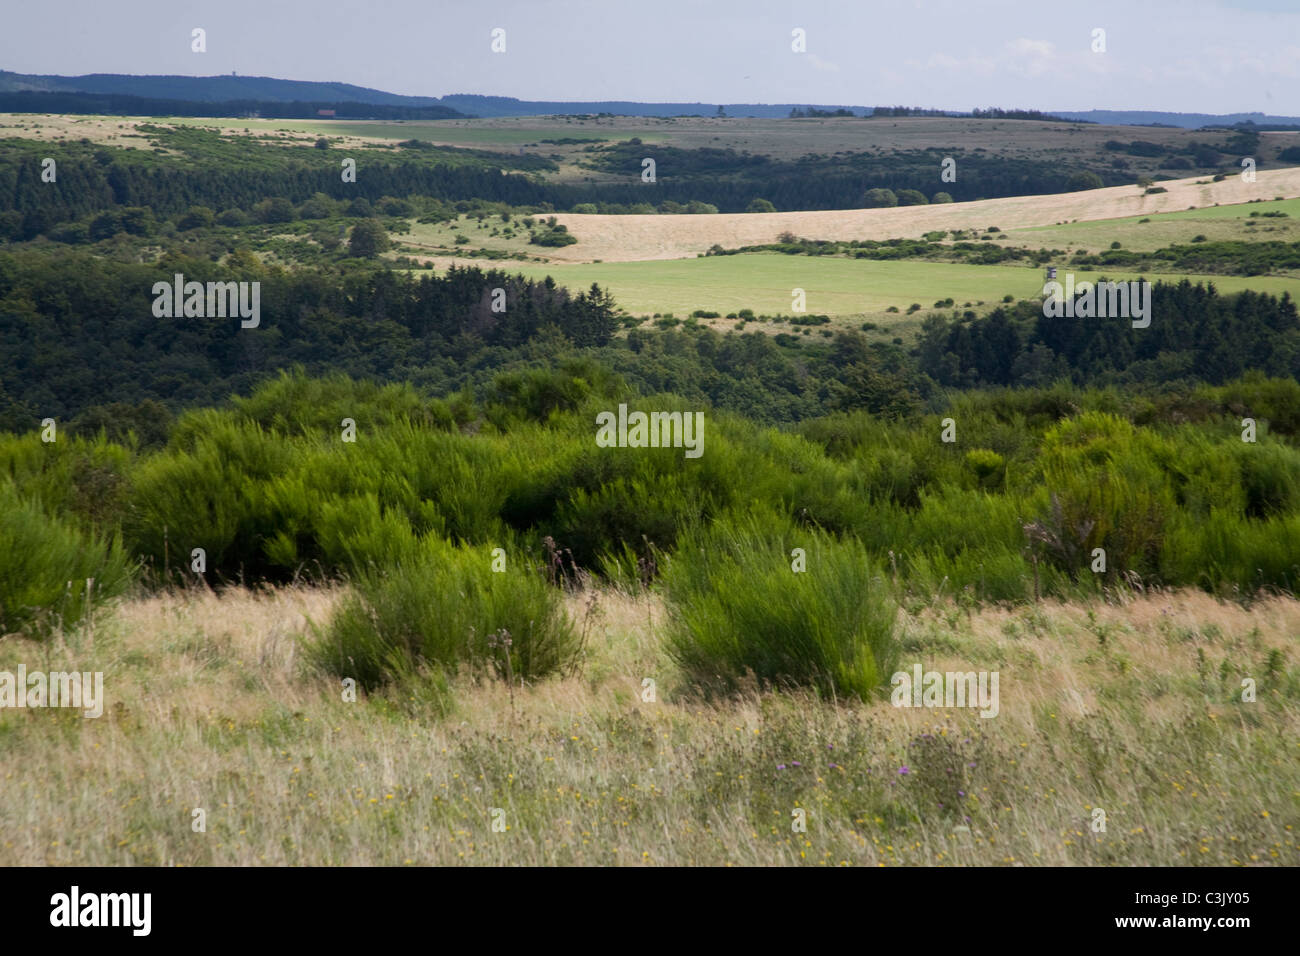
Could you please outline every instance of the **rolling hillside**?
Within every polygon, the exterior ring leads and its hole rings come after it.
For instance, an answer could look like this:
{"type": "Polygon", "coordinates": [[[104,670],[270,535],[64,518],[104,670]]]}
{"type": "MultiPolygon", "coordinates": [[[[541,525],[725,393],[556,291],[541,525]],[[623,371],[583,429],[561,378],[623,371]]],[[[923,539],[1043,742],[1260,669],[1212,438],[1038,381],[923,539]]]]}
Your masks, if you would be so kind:
{"type": "Polygon", "coordinates": [[[1233,176],[1215,184],[1202,177],[1161,182],[1166,193],[1147,195],[1136,186],[1123,186],[1046,196],[1011,197],[963,203],[871,209],[854,209],[775,213],[653,216],[556,214],[556,219],[581,239],[577,245],[549,251],[554,259],[574,262],[673,259],[701,254],[717,243],[727,248],[773,242],[785,230],[806,238],[849,240],[918,237],[931,230],[1045,227],[1064,222],[1103,220],[1224,204],[1300,196],[1300,168],[1260,171],[1254,184],[1233,176]]]}

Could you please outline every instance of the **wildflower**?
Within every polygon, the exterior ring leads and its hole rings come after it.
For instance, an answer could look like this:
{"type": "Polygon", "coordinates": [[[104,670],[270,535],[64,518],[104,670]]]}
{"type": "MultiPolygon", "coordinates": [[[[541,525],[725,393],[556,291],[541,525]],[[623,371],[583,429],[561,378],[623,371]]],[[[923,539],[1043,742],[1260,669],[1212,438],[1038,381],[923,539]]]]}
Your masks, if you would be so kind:
{"type": "Polygon", "coordinates": [[[910,769],[906,766],[901,766],[898,771],[899,775],[906,775],[910,773],[910,769]]]}

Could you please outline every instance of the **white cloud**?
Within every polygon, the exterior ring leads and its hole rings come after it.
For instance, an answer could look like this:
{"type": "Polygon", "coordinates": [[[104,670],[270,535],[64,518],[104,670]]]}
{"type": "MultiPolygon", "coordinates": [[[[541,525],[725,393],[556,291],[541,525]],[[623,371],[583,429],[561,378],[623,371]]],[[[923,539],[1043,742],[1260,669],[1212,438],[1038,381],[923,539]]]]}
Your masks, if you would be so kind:
{"type": "Polygon", "coordinates": [[[825,72],[832,72],[836,73],[840,72],[840,66],[833,62],[826,60],[814,53],[809,53],[806,57],[815,70],[825,72]]]}

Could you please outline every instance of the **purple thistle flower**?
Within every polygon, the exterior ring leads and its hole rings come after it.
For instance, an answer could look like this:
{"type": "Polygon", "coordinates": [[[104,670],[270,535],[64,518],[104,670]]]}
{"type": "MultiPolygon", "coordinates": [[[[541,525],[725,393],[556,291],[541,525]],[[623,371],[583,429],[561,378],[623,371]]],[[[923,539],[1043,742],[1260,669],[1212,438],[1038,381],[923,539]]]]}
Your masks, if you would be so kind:
{"type": "Polygon", "coordinates": [[[797,761],[792,761],[791,764],[793,766],[801,766],[801,763],[797,761]]]}
{"type": "Polygon", "coordinates": [[[910,769],[906,766],[899,767],[898,773],[901,775],[906,775],[910,773],[910,769]]]}
{"type": "Polygon", "coordinates": [[[781,765],[777,765],[777,770],[782,770],[786,769],[786,765],[782,764],[781,765]]]}

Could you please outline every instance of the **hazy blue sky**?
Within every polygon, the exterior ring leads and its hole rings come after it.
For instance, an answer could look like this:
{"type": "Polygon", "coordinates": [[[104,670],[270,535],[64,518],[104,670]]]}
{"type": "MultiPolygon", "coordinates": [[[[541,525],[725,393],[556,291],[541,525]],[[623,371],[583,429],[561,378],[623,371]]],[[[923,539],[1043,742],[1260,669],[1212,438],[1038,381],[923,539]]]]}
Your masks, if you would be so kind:
{"type": "Polygon", "coordinates": [[[367,0],[358,3],[335,0],[53,0],[27,3],[0,0],[0,68],[29,73],[246,74],[310,80],[335,80],[407,94],[485,93],[533,99],[886,104],[962,109],[985,106],[1073,109],[1151,109],[1190,112],[1258,111],[1300,116],[1300,0],[695,0],[367,0]],[[190,29],[207,30],[208,53],[190,52],[190,29]],[[490,30],[506,29],[506,53],[490,52],[490,30]],[[806,30],[807,53],[791,52],[791,29],[806,30]],[[1092,53],[1092,30],[1106,30],[1106,53],[1092,53]]]}

